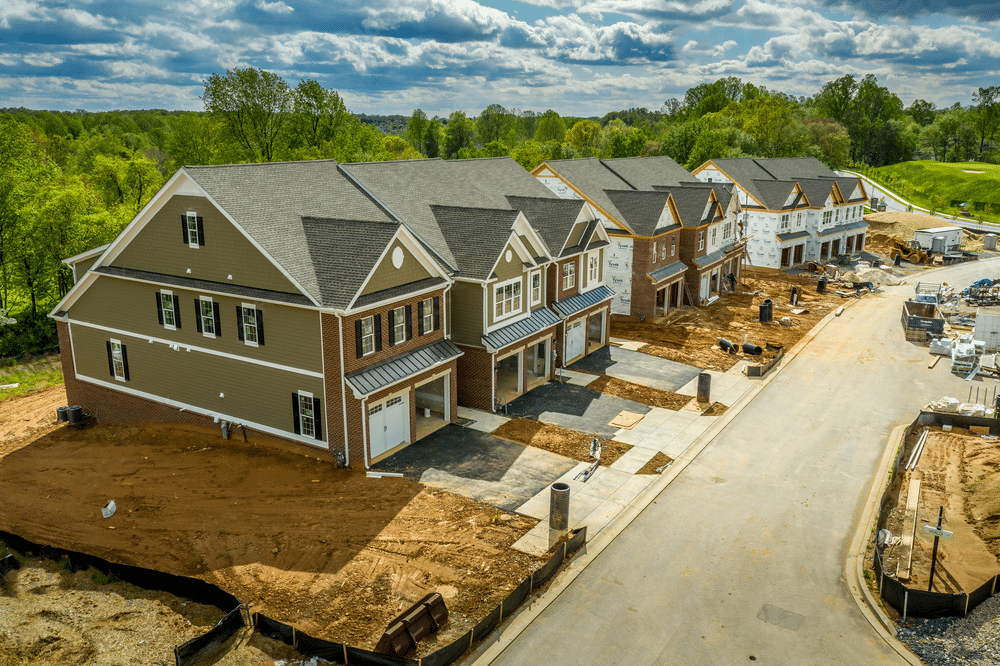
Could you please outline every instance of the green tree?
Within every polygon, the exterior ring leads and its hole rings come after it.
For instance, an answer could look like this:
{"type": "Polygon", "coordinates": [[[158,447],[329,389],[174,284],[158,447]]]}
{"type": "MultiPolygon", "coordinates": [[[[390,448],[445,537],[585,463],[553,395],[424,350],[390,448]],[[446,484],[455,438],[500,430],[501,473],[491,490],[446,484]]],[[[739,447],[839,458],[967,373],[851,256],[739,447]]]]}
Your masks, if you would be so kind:
{"type": "Polygon", "coordinates": [[[296,122],[298,139],[310,147],[319,147],[323,141],[335,141],[348,122],[349,113],[339,94],[335,90],[323,88],[316,80],[301,80],[293,92],[293,106],[296,122]]]}
{"type": "Polygon", "coordinates": [[[229,134],[243,149],[247,158],[252,161],[274,161],[279,149],[278,139],[294,104],[294,96],[288,84],[276,74],[256,68],[234,68],[221,75],[213,73],[204,84],[203,101],[207,112],[222,119],[229,134]]]}
{"type": "Polygon", "coordinates": [[[815,97],[813,101],[818,115],[832,119],[849,128],[854,102],[854,98],[858,89],[858,84],[853,75],[847,75],[827,83],[815,97]]]}
{"type": "Polygon", "coordinates": [[[464,148],[475,148],[475,127],[473,122],[467,118],[465,113],[461,111],[455,111],[450,115],[445,130],[443,158],[452,159],[459,157],[459,151],[464,148]]]}
{"type": "Polygon", "coordinates": [[[985,152],[987,138],[991,143],[996,130],[1000,124],[1000,86],[991,86],[985,88],[981,87],[973,94],[975,127],[979,135],[979,160],[985,152]]]}
{"type": "Polygon", "coordinates": [[[902,115],[902,104],[899,98],[885,87],[879,85],[875,76],[871,74],[865,76],[858,86],[853,106],[852,118],[855,132],[852,137],[855,142],[855,153],[857,154],[859,144],[863,146],[864,163],[875,166],[879,166],[885,163],[873,160],[873,147],[876,136],[889,120],[896,119],[902,115]]]}
{"type": "Polygon", "coordinates": [[[537,129],[534,136],[534,140],[539,143],[543,143],[553,141],[561,143],[564,139],[567,131],[565,123],[560,115],[555,111],[550,109],[543,113],[539,119],[537,129]]]}
{"type": "Polygon", "coordinates": [[[906,109],[906,113],[916,122],[921,126],[925,126],[929,125],[933,122],[935,117],[936,105],[932,102],[928,102],[922,99],[917,99],[906,109]]]}
{"type": "Polygon", "coordinates": [[[816,148],[815,156],[827,166],[835,170],[844,168],[849,164],[851,141],[846,129],[841,123],[829,118],[813,117],[802,122],[802,127],[805,133],[808,145],[816,148]]]}
{"type": "Polygon", "coordinates": [[[525,110],[518,112],[514,111],[516,118],[516,142],[520,143],[533,138],[537,130],[540,117],[536,112],[529,110],[525,110]]]}
{"type": "Polygon", "coordinates": [[[92,179],[102,197],[106,207],[113,217],[123,224],[131,220],[146,204],[164,183],[163,175],[156,167],[155,163],[140,151],[131,151],[127,157],[100,155],[95,158],[92,179]]]}
{"type": "Polygon", "coordinates": [[[723,114],[733,119],[733,125],[741,129],[752,137],[762,157],[770,158],[799,155],[807,145],[805,133],[790,103],[782,99],[768,96],[758,96],[743,102],[731,104],[723,114]]]}
{"type": "Polygon", "coordinates": [[[502,142],[509,145],[514,144],[516,118],[511,111],[498,104],[492,104],[482,111],[476,120],[476,131],[480,142],[487,144],[494,142],[502,142]]]}
{"type": "Polygon", "coordinates": [[[220,129],[217,121],[208,116],[195,113],[182,113],[173,119],[171,124],[172,128],[166,139],[166,150],[171,160],[173,169],[186,165],[205,165],[214,163],[219,149],[216,139],[220,129]]]}
{"type": "Polygon", "coordinates": [[[428,158],[438,158],[440,153],[441,131],[441,123],[435,118],[428,122],[425,135],[424,144],[424,152],[428,158]]]}
{"type": "Polygon", "coordinates": [[[413,113],[407,122],[406,137],[410,144],[422,153],[426,154],[426,138],[429,121],[425,112],[418,108],[413,113]]]}
{"type": "Polygon", "coordinates": [[[540,143],[534,140],[528,140],[516,148],[511,153],[511,157],[529,172],[548,158],[543,147],[540,143]]]}
{"type": "Polygon", "coordinates": [[[566,132],[565,141],[573,147],[577,155],[581,157],[589,157],[593,156],[597,153],[601,136],[601,128],[599,124],[590,120],[581,120],[576,123],[566,132]]]}

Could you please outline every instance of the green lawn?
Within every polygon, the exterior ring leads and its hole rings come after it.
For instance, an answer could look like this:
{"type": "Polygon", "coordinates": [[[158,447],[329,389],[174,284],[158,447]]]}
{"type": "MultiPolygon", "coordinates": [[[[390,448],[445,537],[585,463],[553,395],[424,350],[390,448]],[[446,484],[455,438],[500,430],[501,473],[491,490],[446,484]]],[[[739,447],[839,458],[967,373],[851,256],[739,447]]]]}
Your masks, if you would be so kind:
{"type": "Polygon", "coordinates": [[[969,202],[975,205],[969,209],[973,218],[983,217],[985,221],[1000,222],[1000,165],[974,162],[948,163],[921,160],[902,163],[868,170],[866,174],[869,178],[895,192],[919,206],[958,215],[958,209],[952,202],[969,202]]]}
{"type": "Polygon", "coordinates": [[[26,361],[18,365],[8,366],[0,368],[0,386],[18,384],[18,386],[9,388],[0,388],[0,401],[56,385],[63,381],[61,359],[58,353],[26,361]]]}

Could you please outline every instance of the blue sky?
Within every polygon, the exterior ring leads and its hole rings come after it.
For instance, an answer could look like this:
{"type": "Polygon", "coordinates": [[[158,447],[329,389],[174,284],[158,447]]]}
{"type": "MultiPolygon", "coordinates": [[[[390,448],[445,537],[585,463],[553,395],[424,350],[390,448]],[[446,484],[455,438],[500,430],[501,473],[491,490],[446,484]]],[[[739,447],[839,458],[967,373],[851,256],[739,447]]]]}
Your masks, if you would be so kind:
{"type": "Polygon", "coordinates": [[[873,74],[908,105],[920,97],[945,108],[956,102],[969,106],[975,88],[1000,84],[1000,5],[972,0],[584,0],[367,0],[363,3],[319,0],[0,0],[0,106],[64,110],[97,110],[158,108],[200,110],[204,78],[234,67],[258,67],[279,73],[293,86],[303,77],[338,90],[353,112],[410,114],[416,107],[441,116],[459,108],[474,116],[488,104],[589,117],[636,105],[654,109],[698,84],[730,76],[798,96],[815,94],[826,82],[847,74],[873,74]]]}

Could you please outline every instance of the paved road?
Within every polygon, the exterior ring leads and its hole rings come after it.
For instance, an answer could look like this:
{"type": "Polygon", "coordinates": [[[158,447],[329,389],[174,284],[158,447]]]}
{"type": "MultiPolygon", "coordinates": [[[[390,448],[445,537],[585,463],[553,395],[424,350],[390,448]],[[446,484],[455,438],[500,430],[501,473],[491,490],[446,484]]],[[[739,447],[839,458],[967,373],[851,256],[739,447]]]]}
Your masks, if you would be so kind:
{"type": "MultiPolygon", "coordinates": [[[[895,425],[912,421],[919,406],[948,393],[965,400],[969,384],[950,374],[946,362],[929,371],[927,349],[903,341],[898,305],[913,289],[905,285],[862,300],[825,328],[728,426],[493,663],[500,664],[730,664],[756,662],[768,664],[903,664],[903,660],[881,639],[861,615],[849,593],[842,574],[849,544],[889,433],[895,425]]],[[[954,266],[938,272],[933,279],[961,285],[1000,267],[999,260],[954,266]]]]}

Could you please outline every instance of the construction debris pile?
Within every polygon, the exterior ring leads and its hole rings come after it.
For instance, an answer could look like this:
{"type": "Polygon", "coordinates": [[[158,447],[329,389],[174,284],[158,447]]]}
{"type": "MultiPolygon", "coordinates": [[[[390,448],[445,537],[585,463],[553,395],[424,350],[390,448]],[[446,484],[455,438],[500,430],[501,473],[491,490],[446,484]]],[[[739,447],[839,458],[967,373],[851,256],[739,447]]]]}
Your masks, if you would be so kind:
{"type": "Polygon", "coordinates": [[[987,410],[986,405],[975,403],[964,403],[953,397],[945,396],[939,400],[931,402],[924,409],[936,412],[978,417],[993,416],[994,410],[992,409],[987,410]]]}

